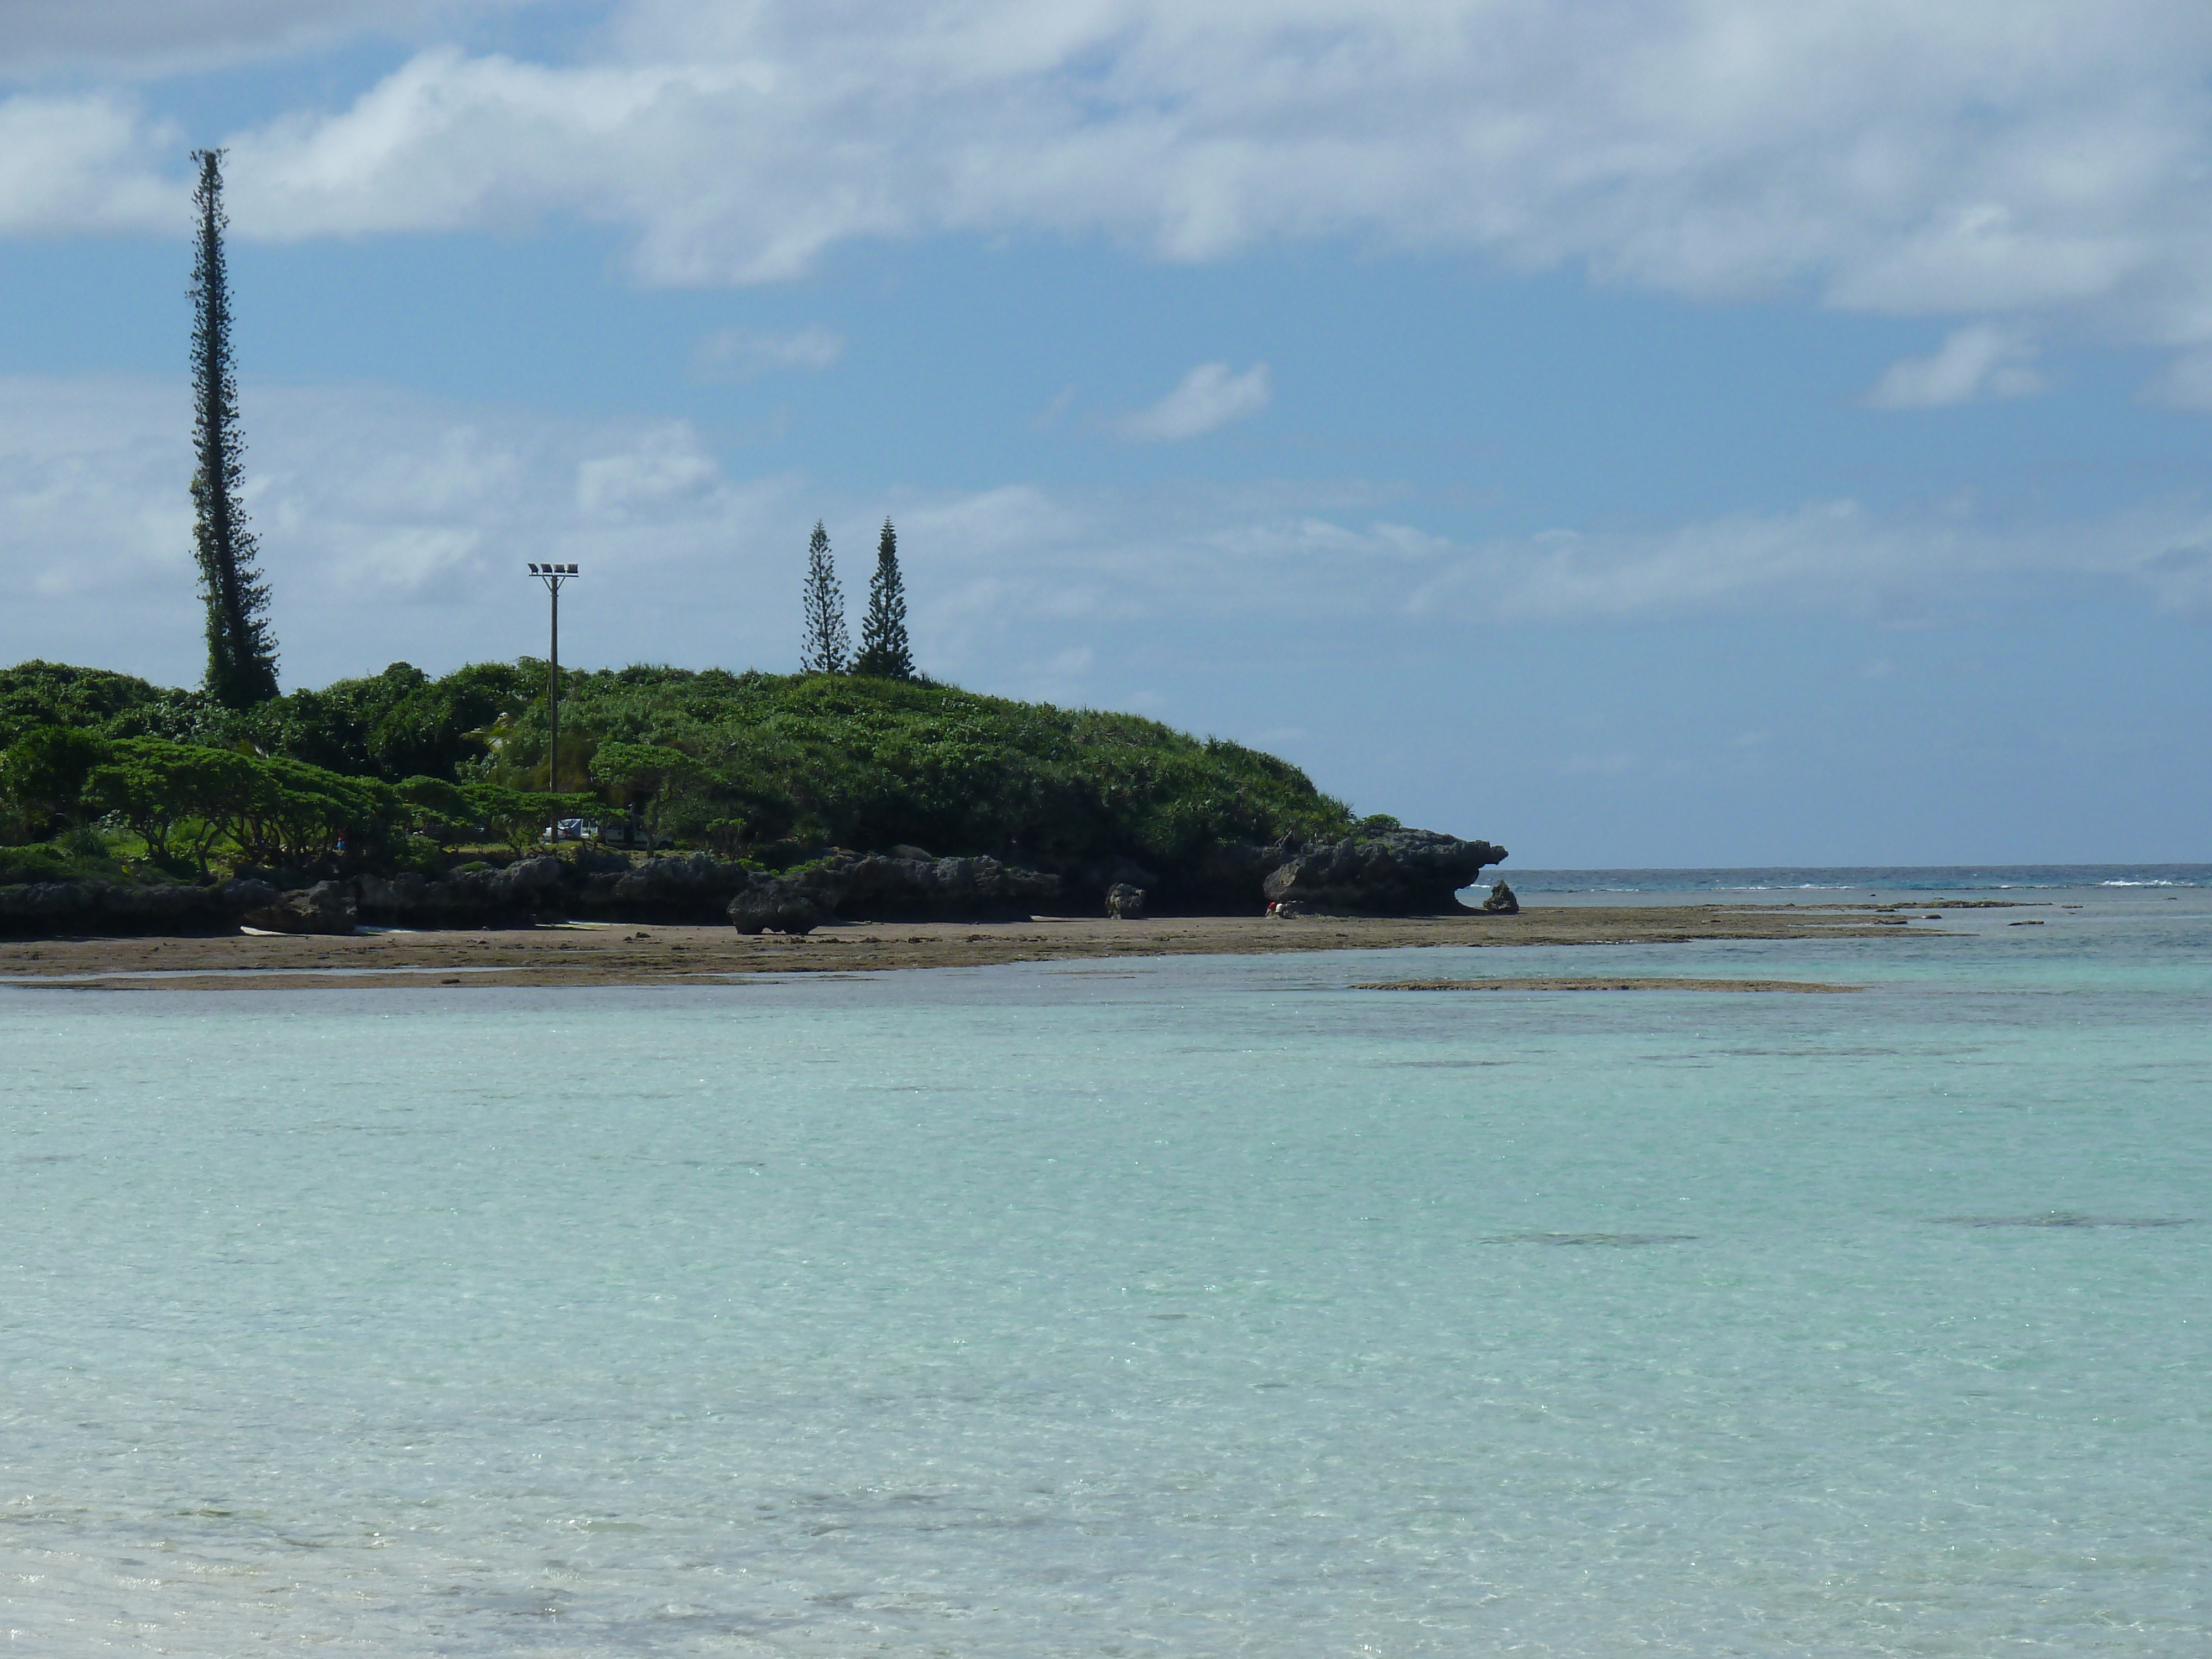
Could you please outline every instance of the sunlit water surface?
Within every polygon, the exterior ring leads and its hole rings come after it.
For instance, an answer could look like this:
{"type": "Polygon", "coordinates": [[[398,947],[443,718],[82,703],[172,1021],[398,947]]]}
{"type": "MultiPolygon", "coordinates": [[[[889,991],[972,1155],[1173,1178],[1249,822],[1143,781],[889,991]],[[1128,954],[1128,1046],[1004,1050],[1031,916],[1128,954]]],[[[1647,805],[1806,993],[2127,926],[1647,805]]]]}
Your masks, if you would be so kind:
{"type": "Polygon", "coordinates": [[[1968,912],[1957,937],[1806,944],[1384,953],[959,971],[673,990],[0,991],[0,1632],[25,1653],[450,1655],[2201,1655],[2212,1650],[2212,927],[2204,892],[2042,892],[2037,908],[1968,912]],[[1837,979],[1872,988],[1853,996],[1377,993],[1347,988],[1389,976],[1629,971],[1837,979]]]}

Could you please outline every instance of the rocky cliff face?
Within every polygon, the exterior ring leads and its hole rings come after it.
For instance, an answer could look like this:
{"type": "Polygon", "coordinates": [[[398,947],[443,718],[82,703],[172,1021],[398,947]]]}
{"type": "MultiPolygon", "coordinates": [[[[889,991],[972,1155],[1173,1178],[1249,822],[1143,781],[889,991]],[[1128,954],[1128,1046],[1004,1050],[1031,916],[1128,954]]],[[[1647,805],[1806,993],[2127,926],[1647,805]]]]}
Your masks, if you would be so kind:
{"type": "MultiPolygon", "coordinates": [[[[135,887],[103,881],[28,883],[0,889],[0,936],[23,938],[151,935],[171,936],[234,930],[243,905],[222,889],[165,884],[135,887]]],[[[260,889],[272,900],[276,890],[260,889]]]]}
{"type": "Polygon", "coordinates": [[[1508,853],[1485,841],[1466,841],[1436,832],[1401,828],[1334,842],[1308,845],[1289,837],[1269,850],[1269,866],[1260,884],[1267,904],[1294,905],[1307,912],[1372,915],[1419,915],[1473,912],[1456,899],[1457,891],[1474,884],[1482,868],[1503,862],[1508,853]]]}
{"type": "Polygon", "coordinates": [[[577,870],[557,858],[547,856],[520,860],[502,869],[459,870],[435,881],[410,873],[389,879],[363,875],[345,884],[355,890],[361,921],[386,925],[430,927],[460,927],[491,925],[526,925],[535,919],[560,917],[570,909],[577,870]]]}
{"type": "Polygon", "coordinates": [[[67,882],[0,887],[0,937],[214,933],[246,926],[289,933],[349,933],[356,922],[425,928],[525,926],[568,916],[664,923],[729,921],[742,932],[805,932],[831,920],[872,921],[1024,920],[1034,913],[1254,914],[1273,903],[1313,912],[1373,915],[1449,914],[1464,910],[1454,895],[1506,855],[1502,848],[1425,831],[1397,830],[1323,844],[1285,842],[1220,848],[1177,881],[1122,861],[1062,875],[1022,868],[988,857],[937,858],[906,847],[887,855],[834,850],[805,867],[774,875],[699,853],[650,859],[634,866],[610,857],[522,859],[503,868],[461,869],[434,880],[417,874],[316,880],[314,872],[282,872],[210,887],[67,882]]]}
{"type": "Polygon", "coordinates": [[[833,918],[873,921],[1025,919],[1038,909],[1050,909],[1061,897],[1060,878],[1012,866],[988,857],[932,859],[842,854],[806,869],[780,877],[755,872],[744,890],[732,896],[727,908],[728,919],[743,934],[772,931],[802,934],[833,918]]]}

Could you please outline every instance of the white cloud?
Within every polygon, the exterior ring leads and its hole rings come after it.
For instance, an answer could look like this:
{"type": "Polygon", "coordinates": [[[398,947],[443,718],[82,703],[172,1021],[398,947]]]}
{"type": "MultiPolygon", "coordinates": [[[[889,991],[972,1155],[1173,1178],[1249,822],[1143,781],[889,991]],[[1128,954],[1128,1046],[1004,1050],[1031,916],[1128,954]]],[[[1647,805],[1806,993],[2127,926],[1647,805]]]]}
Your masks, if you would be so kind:
{"type": "Polygon", "coordinates": [[[2027,524],[1961,517],[1955,509],[1881,516],[1845,500],[1813,504],[1788,514],[1733,515],[1659,532],[1593,534],[1564,531],[1451,551],[1412,597],[1414,611],[1504,621],[1585,622],[1601,619],[1810,614],[1909,625],[2023,606],[2062,592],[2074,598],[2134,592],[2167,611],[2212,620],[2212,513],[2188,502],[2076,520],[2027,524]]]}
{"type": "Polygon", "coordinates": [[[1123,417],[1115,424],[1120,435],[1135,441],[1176,441],[1204,434],[1261,411],[1272,401],[1273,389],[1268,365],[1260,362],[1241,374],[1233,374],[1226,362],[1207,362],[1192,368],[1173,390],[1152,406],[1123,417]]]}
{"type": "Polygon", "coordinates": [[[623,433],[616,453],[586,458],[577,465],[576,501],[585,514],[614,519],[666,511],[670,505],[709,496],[721,480],[720,466],[703,451],[687,423],[676,422],[639,433],[623,433]]]}
{"type": "Polygon", "coordinates": [[[185,141],[172,125],[149,120],[133,101],[105,93],[63,96],[20,94],[0,100],[0,231],[46,235],[149,228],[181,231],[190,224],[187,187],[161,176],[157,164],[167,152],[182,153],[185,141]]]}
{"type": "Polygon", "coordinates": [[[840,361],[846,343],[842,335],[816,325],[801,329],[781,331],[763,331],[733,326],[714,331],[702,342],[694,359],[700,372],[711,378],[747,379],[776,368],[823,370],[840,361]]]}
{"type": "MultiPolygon", "coordinates": [[[[526,559],[582,561],[590,580],[562,625],[582,659],[663,654],[672,636],[705,659],[779,661],[793,653],[759,593],[797,580],[809,511],[787,478],[733,483],[681,422],[584,423],[453,409],[424,398],[362,387],[281,388],[247,385],[243,399],[248,503],[272,587],[287,684],[315,684],[402,657],[434,665],[542,649],[543,611],[520,581],[526,559]]],[[[0,661],[33,654],[112,665],[179,682],[198,677],[199,622],[191,547],[189,410],[183,386],[114,380],[0,379],[0,578],[18,598],[0,611],[0,661]]]]}
{"type": "Polygon", "coordinates": [[[368,29],[414,40],[473,13],[523,8],[533,0],[6,0],[6,29],[0,35],[0,74],[20,76],[66,70],[149,75],[198,70],[325,46],[368,29]]]}
{"type": "MultiPolygon", "coordinates": [[[[1108,640],[1200,626],[1214,660],[1289,661],[1358,627],[1456,652],[1470,630],[1495,625],[1601,627],[1624,620],[1811,616],[1904,624],[2112,596],[2212,621],[2212,510],[2184,501],[2075,520],[2021,523],[1958,502],[1883,514],[1846,500],[1638,531],[1570,531],[1462,543],[1407,523],[1391,499],[1359,485],[1158,486],[1078,491],[1013,483],[980,491],[845,499],[784,476],[733,478],[688,426],[664,421],[589,424],[470,409],[362,387],[248,386],[244,399],[249,498],[276,603],[288,684],[316,684],[403,657],[432,667],[538,649],[543,616],[520,575],[526,559],[579,561],[587,579],[563,614],[564,654],[580,663],[650,659],[775,667],[795,661],[797,595],[809,527],[823,516],[854,578],[885,514],[897,520],[915,626],[932,669],[986,687],[1051,686],[1078,699],[1108,640]]],[[[190,546],[188,406],[180,384],[13,378],[0,386],[0,662],[35,655],[107,664],[182,682],[198,675],[200,627],[190,546]]]]}
{"type": "MultiPolygon", "coordinates": [[[[1478,248],[1516,267],[1583,261],[1601,277],[1696,295],[1745,295],[1807,283],[1830,305],[1887,313],[2018,320],[2185,349],[2212,343],[2212,17],[2192,0],[1958,0],[1943,7],[1831,0],[1606,0],[1531,8],[1496,0],[1304,0],[1194,7],[1165,0],[969,0],[962,5],[626,0],[574,60],[553,64],[434,46],[338,110],[299,110],[234,137],[233,205],[240,234],[272,238],[447,229],[572,215],[625,229],[646,281],[702,284],[789,278],[842,240],[957,232],[1104,234],[1170,259],[1212,259],[1266,244],[1337,236],[1379,247],[1478,248]]],[[[42,194],[21,163],[0,193],[0,229],[102,223],[181,196],[180,161],[96,97],[25,105],[82,182],[42,194]]],[[[204,0],[235,30],[278,29],[274,3],[204,0]]],[[[318,15],[386,26],[407,7],[361,0],[318,15]]],[[[45,3],[43,19],[114,10],[45,3]]]]}
{"type": "Polygon", "coordinates": [[[1871,406],[1889,409],[1923,409],[1953,405],[1983,397],[2014,397],[2042,391],[2045,381],[2031,366],[2036,352],[2033,344],[2021,331],[1982,323],[1953,331],[1935,354],[1924,358],[1904,359],[1890,366],[1863,399],[1871,406]]]}

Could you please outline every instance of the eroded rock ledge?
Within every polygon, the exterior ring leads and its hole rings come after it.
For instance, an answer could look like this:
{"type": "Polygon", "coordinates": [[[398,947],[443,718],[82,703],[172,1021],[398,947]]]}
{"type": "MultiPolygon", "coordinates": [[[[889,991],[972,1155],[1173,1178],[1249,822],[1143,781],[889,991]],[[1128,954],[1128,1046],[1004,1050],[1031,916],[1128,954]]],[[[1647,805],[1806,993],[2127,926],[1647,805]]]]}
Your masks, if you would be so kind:
{"type": "Polygon", "coordinates": [[[833,918],[885,921],[1026,920],[1034,912],[1055,908],[1062,896],[1060,877],[1006,865],[990,857],[927,859],[845,854],[793,874],[777,877],[757,872],[727,905],[727,917],[741,934],[768,931],[802,934],[833,918]]]}
{"type": "Polygon", "coordinates": [[[1262,894],[1271,906],[1294,906],[1304,913],[1401,916],[1473,913],[1455,897],[1458,891],[1474,884],[1483,868],[1501,863],[1509,854],[1486,841],[1466,841],[1433,831],[1398,828],[1334,842],[1307,844],[1289,836],[1271,849],[1277,860],[1261,879],[1262,894]]]}
{"type": "Polygon", "coordinates": [[[1030,869],[989,857],[933,858],[916,848],[867,854],[839,849],[780,875],[696,853],[622,865],[605,856],[526,858],[501,868],[462,868],[439,878],[277,872],[210,886],[74,882],[0,887],[0,937],[191,935],[232,931],[242,925],[276,933],[344,934],[362,924],[420,929],[511,927],[574,917],[621,922],[697,923],[727,920],[741,933],[805,933],[828,921],[984,921],[1026,919],[1032,915],[1255,915],[1274,905],[1286,914],[1409,916],[1469,913],[1454,895],[1507,855],[1491,843],[1395,828],[1330,843],[1281,842],[1219,848],[1182,880],[1164,879],[1125,860],[1063,873],[1030,869]]]}

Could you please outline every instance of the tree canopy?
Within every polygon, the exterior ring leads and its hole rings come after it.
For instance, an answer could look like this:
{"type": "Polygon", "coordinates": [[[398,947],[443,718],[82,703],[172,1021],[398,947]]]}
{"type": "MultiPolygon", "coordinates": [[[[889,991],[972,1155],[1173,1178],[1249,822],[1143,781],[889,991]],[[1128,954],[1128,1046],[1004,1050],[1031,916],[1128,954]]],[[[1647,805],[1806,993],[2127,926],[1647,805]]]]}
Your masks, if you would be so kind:
{"type": "Polygon", "coordinates": [[[642,809],[680,842],[729,855],[775,845],[841,845],[866,851],[915,843],[939,854],[988,854],[1048,868],[1123,856],[1164,871],[1194,866],[1224,844],[1346,833],[1352,816],[1289,763],[1230,741],[1199,738],[1136,715],[1018,702],[925,682],[860,676],[737,674],[648,665],[564,675],[562,744],[599,792],[553,798],[543,793],[549,732],[541,663],[472,665],[438,679],[406,665],[235,711],[125,677],[37,662],[0,671],[0,775],[16,809],[19,837],[70,816],[126,823],[157,855],[200,862],[227,843],[242,860],[300,865],[327,857],[345,833],[351,848],[404,849],[412,835],[437,846],[486,836],[530,847],[550,818],[642,809]]]}

